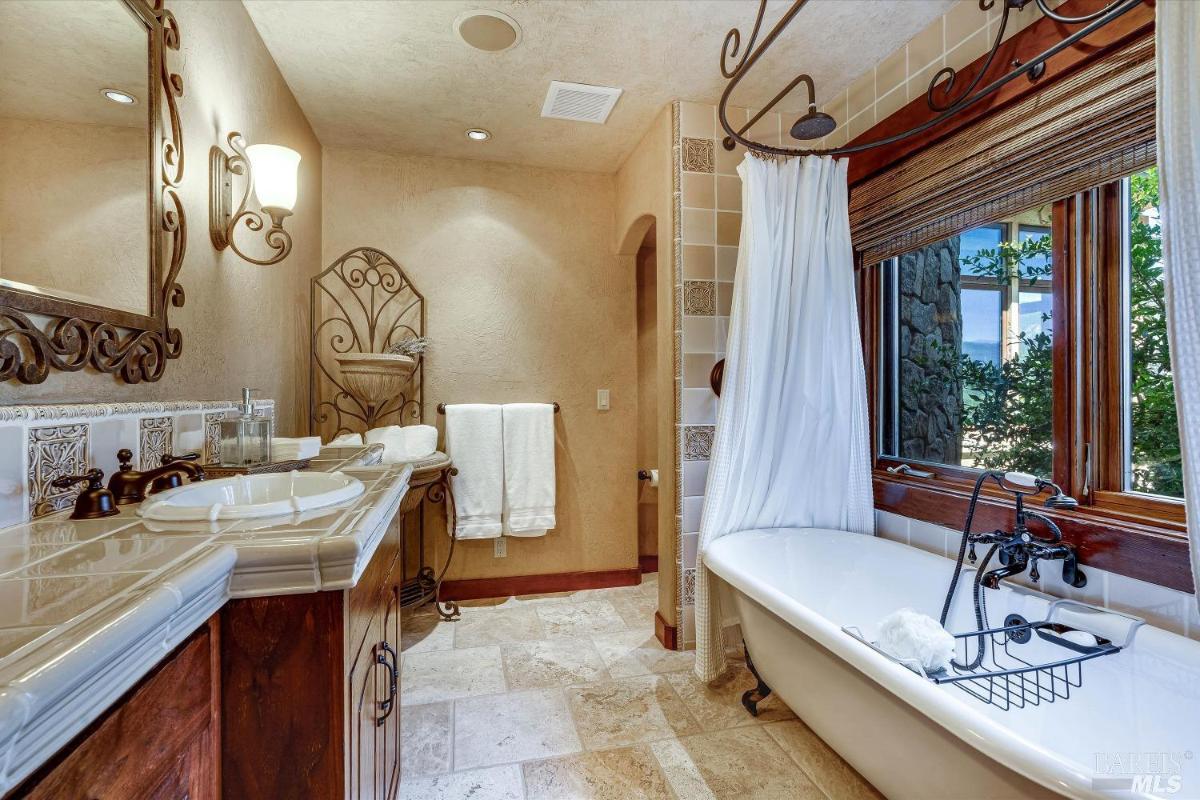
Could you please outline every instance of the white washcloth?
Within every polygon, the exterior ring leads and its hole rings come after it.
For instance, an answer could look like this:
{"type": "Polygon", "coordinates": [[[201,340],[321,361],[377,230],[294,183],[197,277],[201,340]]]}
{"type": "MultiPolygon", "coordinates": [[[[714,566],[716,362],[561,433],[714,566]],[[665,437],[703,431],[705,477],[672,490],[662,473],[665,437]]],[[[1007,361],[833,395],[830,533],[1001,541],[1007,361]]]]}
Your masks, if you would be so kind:
{"type": "Polygon", "coordinates": [[[336,437],[329,442],[329,446],[362,446],[364,442],[362,435],[357,433],[347,433],[336,437]]]}
{"type": "Polygon", "coordinates": [[[446,406],[446,435],[447,451],[458,471],[451,479],[456,521],[456,537],[466,539],[496,538],[501,535],[504,491],[504,466],[501,406],[486,404],[460,404],[446,406]]]}
{"type": "Polygon", "coordinates": [[[955,654],[955,638],[934,619],[909,608],[903,608],[882,619],[878,624],[878,647],[901,661],[916,661],[928,673],[947,669],[955,654]]]}
{"type": "Polygon", "coordinates": [[[379,443],[385,445],[382,459],[384,463],[408,463],[432,454],[436,448],[438,433],[436,427],[424,425],[412,425],[410,426],[389,426],[369,430],[366,434],[366,441],[370,444],[379,443]]]}
{"type": "Polygon", "coordinates": [[[271,458],[274,462],[308,459],[315,457],[319,454],[321,446],[321,439],[317,436],[296,438],[272,437],[271,442],[271,458]]]}
{"type": "Polygon", "coordinates": [[[555,509],[556,487],[554,451],[555,443],[553,407],[549,404],[531,403],[518,403],[503,405],[504,473],[504,533],[513,536],[541,536],[556,526],[555,509]]]}

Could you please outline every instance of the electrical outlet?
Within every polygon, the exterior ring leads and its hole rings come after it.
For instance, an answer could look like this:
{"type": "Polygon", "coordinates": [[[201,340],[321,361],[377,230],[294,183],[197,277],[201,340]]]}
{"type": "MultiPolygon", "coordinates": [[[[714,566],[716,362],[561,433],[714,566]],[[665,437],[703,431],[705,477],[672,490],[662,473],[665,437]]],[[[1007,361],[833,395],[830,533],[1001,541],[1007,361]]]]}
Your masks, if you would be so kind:
{"type": "Polygon", "coordinates": [[[599,389],[597,392],[597,410],[606,411],[610,409],[610,389],[599,389]]]}
{"type": "Polygon", "coordinates": [[[493,540],[494,542],[494,558],[502,558],[506,557],[506,539],[503,535],[493,540]]]}

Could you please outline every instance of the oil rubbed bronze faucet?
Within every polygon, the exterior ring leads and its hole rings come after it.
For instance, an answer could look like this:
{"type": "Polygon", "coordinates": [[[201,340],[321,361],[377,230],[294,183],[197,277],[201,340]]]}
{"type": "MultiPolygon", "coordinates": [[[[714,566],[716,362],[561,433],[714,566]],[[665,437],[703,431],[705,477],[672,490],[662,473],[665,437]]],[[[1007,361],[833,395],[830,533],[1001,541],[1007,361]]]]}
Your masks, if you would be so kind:
{"type": "Polygon", "coordinates": [[[57,488],[67,488],[86,481],[87,485],[77,496],[70,519],[93,519],[115,515],[120,512],[115,506],[113,494],[102,486],[103,471],[93,468],[81,475],[63,476],[53,480],[51,485],[57,488]]]}
{"type": "Polygon", "coordinates": [[[123,448],[117,455],[120,465],[120,470],[111,476],[108,486],[115,498],[115,502],[120,505],[142,502],[148,494],[182,485],[182,479],[186,474],[193,482],[205,480],[205,472],[192,460],[196,456],[163,456],[163,466],[147,471],[132,470],[132,451],[123,448]]]}

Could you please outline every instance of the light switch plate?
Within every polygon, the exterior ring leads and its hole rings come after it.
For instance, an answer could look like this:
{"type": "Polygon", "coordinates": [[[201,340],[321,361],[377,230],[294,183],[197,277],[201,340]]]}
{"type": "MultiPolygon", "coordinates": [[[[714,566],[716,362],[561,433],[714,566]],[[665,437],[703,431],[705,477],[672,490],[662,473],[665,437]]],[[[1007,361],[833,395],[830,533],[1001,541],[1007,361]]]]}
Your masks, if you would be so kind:
{"type": "Polygon", "coordinates": [[[506,557],[506,539],[503,535],[493,540],[494,542],[494,558],[502,558],[506,557]]]}
{"type": "Polygon", "coordinates": [[[597,410],[606,411],[610,409],[610,390],[606,389],[599,389],[597,392],[597,410]]]}

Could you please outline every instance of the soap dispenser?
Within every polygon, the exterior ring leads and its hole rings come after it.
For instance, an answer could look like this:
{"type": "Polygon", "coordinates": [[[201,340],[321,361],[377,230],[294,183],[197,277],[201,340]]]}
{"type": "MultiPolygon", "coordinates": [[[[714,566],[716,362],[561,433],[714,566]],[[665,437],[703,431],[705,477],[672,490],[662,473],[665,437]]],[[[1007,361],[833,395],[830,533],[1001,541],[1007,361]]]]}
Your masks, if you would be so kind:
{"type": "Polygon", "coordinates": [[[270,462],[270,442],[272,434],[272,419],[265,415],[256,413],[251,398],[252,388],[242,388],[242,401],[237,411],[228,413],[221,424],[221,467],[247,467],[270,462]]]}

